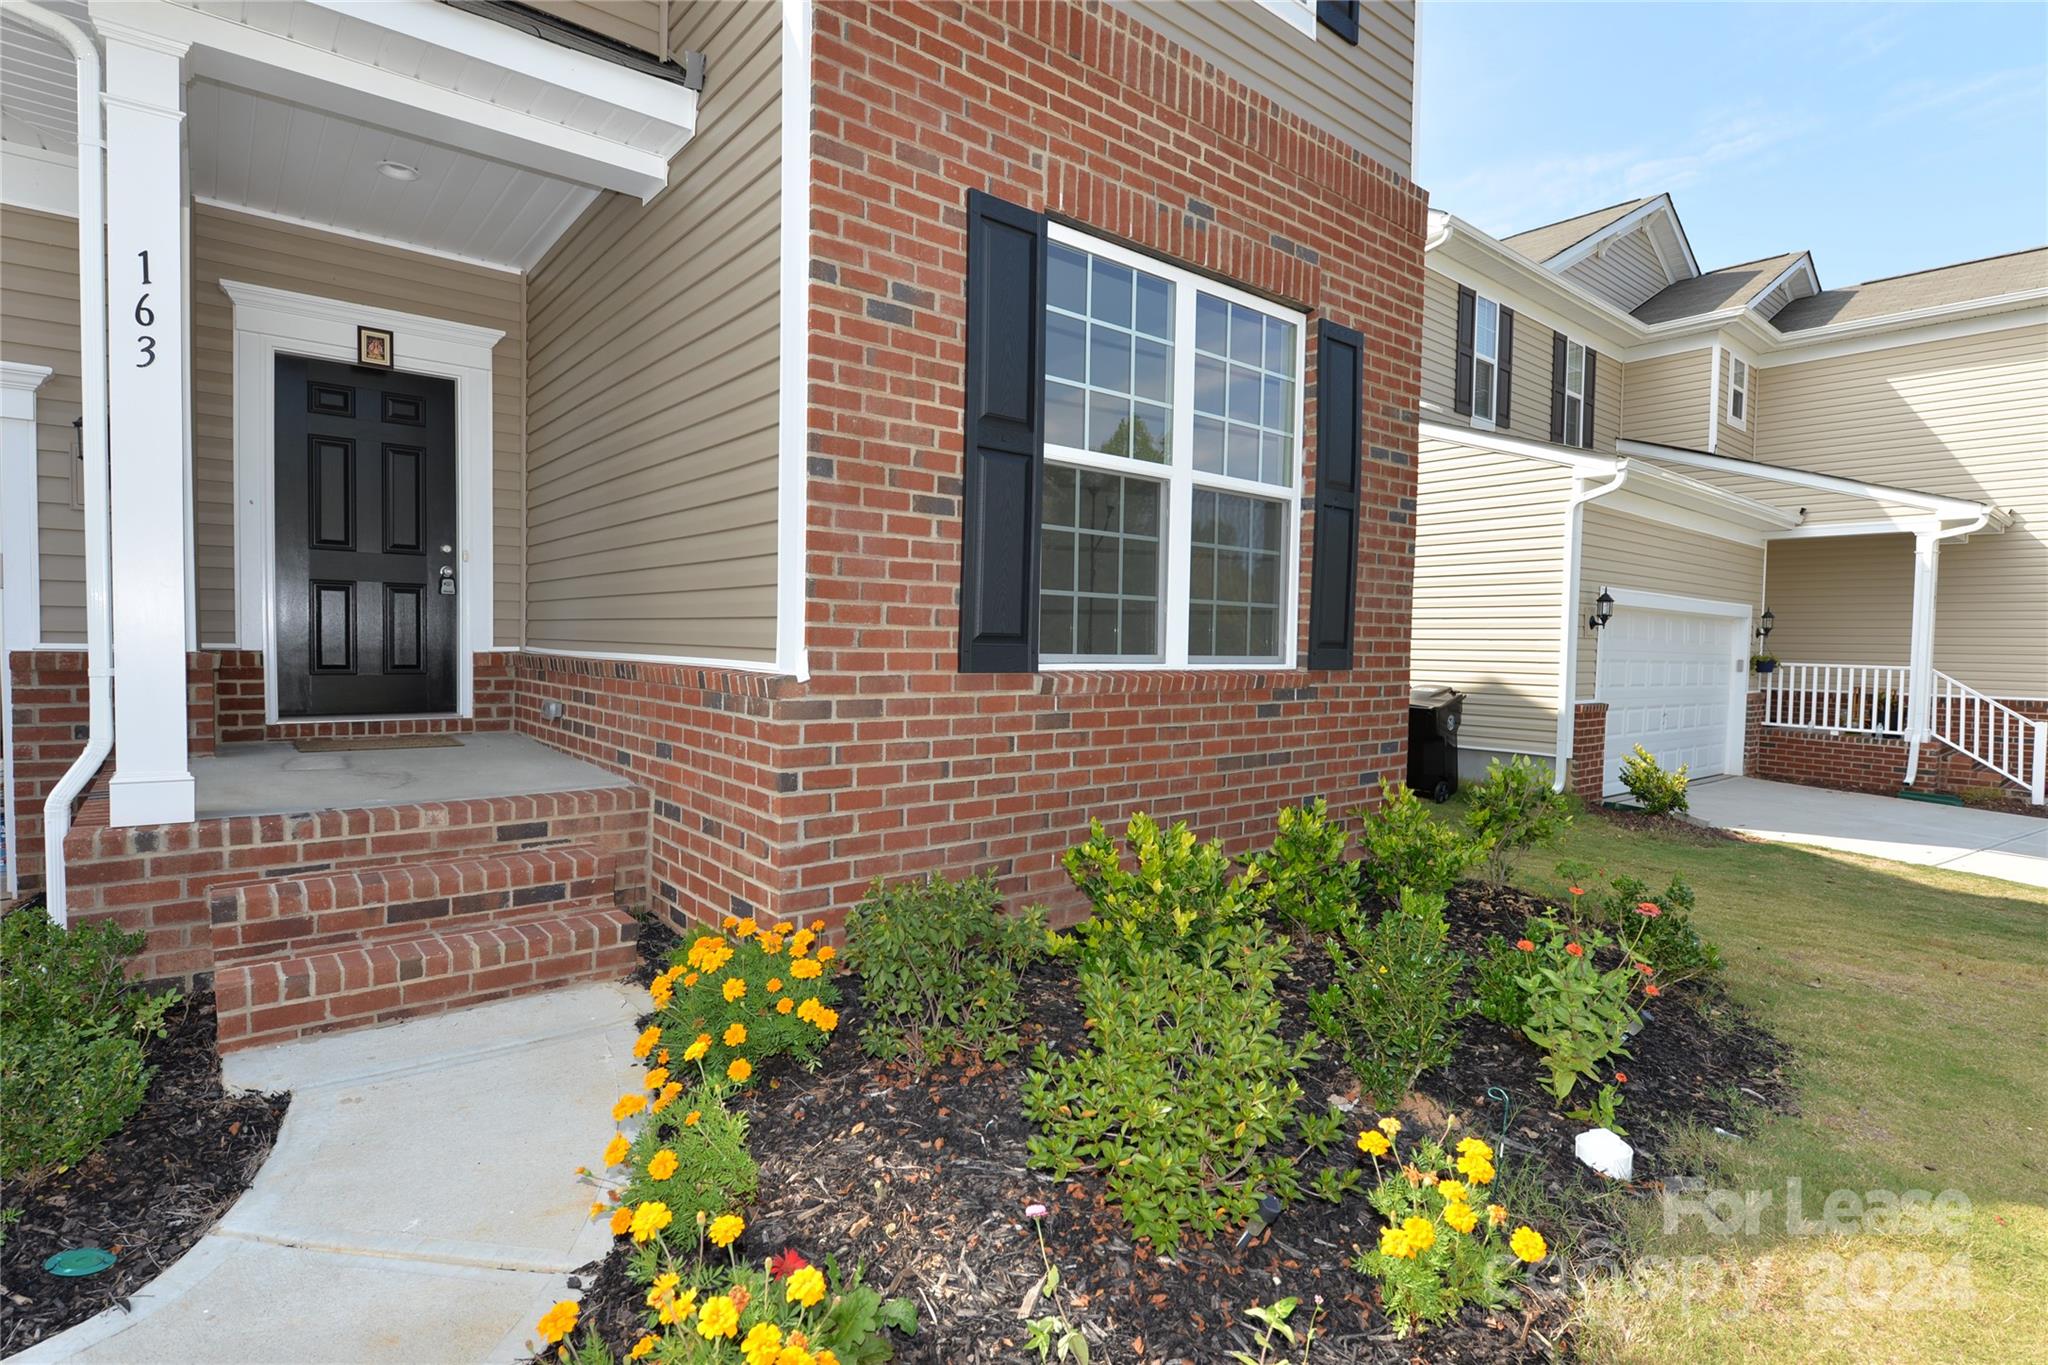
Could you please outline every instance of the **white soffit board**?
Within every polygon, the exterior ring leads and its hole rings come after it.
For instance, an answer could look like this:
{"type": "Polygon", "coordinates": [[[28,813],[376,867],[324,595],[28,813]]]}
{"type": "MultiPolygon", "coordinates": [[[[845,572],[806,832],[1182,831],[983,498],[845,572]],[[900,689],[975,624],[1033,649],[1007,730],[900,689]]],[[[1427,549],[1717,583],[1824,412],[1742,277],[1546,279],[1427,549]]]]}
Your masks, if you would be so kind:
{"type": "MultiPolygon", "coordinates": [[[[0,5],[0,136],[7,141],[53,151],[72,152],[76,142],[76,76],[71,52],[54,36],[8,12],[12,6],[0,5]]],[[[89,28],[85,5],[78,0],[43,0],[46,8],[89,28]]]]}

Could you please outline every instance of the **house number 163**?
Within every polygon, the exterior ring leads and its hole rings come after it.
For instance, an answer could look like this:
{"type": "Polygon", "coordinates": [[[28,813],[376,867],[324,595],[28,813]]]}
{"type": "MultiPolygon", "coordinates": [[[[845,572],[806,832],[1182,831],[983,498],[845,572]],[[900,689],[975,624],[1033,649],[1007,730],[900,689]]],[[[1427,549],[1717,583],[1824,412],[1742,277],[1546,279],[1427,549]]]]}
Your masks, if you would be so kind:
{"type": "MultiPolygon", "coordinates": [[[[153,364],[157,358],[155,349],[157,340],[147,330],[138,335],[137,341],[139,358],[135,363],[137,368],[146,368],[153,364]]],[[[148,306],[149,294],[145,291],[138,296],[134,309],[134,320],[139,327],[146,329],[153,327],[155,320],[154,310],[148,306]]],[[[140,260],[141,270],[141,284],[147,286],[151,284],[149,252],[145,250],[137,253],[140,260]]]]}

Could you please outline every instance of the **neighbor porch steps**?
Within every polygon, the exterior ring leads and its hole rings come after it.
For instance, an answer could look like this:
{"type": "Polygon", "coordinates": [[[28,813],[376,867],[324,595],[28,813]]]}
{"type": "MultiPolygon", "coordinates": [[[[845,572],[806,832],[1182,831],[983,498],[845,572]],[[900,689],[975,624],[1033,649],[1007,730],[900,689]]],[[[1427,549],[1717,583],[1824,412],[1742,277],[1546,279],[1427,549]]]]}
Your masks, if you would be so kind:
{"type": "Polygon", "coordinates": [[[605,855],[584,844],[540,848],[484,852],[440,861],[396,863],[217,885],[209,896],[219,1047],[224,1052],[316,1033],[386,1022],[575,982],[616,978],[631,970],[637,923],[618,906],[613,874],[605,855]]]}

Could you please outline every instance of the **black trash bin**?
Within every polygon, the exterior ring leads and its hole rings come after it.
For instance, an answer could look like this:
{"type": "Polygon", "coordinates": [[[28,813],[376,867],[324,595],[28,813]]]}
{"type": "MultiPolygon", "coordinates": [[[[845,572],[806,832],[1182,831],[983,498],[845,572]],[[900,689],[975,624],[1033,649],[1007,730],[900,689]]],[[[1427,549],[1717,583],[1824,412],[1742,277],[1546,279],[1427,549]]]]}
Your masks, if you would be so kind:
{"type": "Polygon", "coordinates": [[[1458,790],[1458,737],[1465,694],[1448,687],[1413,689],[1411,696],[1407,786],[1441,804],[1458,790]]]}

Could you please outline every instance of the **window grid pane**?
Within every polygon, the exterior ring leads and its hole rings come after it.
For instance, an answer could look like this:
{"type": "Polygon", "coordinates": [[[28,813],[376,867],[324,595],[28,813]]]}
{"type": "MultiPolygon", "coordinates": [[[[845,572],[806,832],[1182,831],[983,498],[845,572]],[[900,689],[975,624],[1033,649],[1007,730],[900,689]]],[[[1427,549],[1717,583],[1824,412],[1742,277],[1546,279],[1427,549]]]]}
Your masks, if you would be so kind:
{"type": "Polygon", "coordinates": [[[1171,409],[1173,401],[1173,347],[1174,283],[1168,280],[1058,243],[1048,246],[1047,335],[1047,376],[1048,442],[1054,444],[1163,464],[1170,461],[1171,409]]]}
{"type": "Polygon", "coordinates": [[[1285,486],[1292,483],[1299,344],[1295,325],[1243,305],[1197,291],[1193,465],[1196,471],[1285,486]]]}
{"type": "Polygon", "coordinates": [[[1281,652],[1280,621],[1284,585],[1286,505],[1282,502],[1198,488],[1194,492],[1191,544],[1189,655],[1195,658],[1256,659],[1277,658],[1281,652]]]}
{"type": "Polygon", "coordinates": [[[1041,535],[1042,565],[1039,606],[1042,654],[1053,656],[1152,659],[1159,655],[1159,611],[1163,485],[1156,481],[1048,464],[1041,535]]]}

